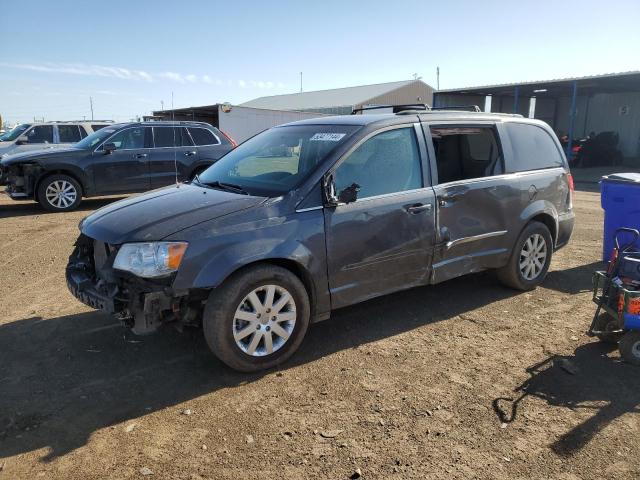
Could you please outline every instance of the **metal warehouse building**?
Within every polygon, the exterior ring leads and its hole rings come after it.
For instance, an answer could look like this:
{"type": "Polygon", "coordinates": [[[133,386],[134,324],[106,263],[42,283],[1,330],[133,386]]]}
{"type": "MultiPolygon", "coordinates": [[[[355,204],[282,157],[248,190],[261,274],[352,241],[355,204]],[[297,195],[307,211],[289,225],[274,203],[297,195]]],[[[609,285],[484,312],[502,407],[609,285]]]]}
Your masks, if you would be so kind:
{"type": "Polygon", "coordinates": [[[306,112],[314,112],[328,114],[350,114],[354,108],[375,105],[392,105],[422,103],[432,104],[434,89],[420,80],[403,81],[316,91],[260,97],[242,104],[245,107],[281,110],[292,110],[306,112]]]}
{"type": "Polygon", "coordinates": [[[434,106],[478,105],[486,111],[508,113],[516,113],[542,120],[548,123],[559,136],[566,134],[571,138],[567,149],[571,149],[571,139],[584,137],[591,132],[613,131],[619,133],[619,146],[628,164],[640,166],[640,71],[629,72],[582,77],[444,90],[437,91],[434,95],[434,106]]]}

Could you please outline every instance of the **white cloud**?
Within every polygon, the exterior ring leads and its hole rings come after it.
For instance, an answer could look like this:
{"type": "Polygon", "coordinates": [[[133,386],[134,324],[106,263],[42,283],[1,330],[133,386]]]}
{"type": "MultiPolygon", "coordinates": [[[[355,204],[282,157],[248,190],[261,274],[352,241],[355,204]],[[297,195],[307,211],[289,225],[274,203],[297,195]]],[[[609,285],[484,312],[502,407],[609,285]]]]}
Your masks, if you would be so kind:
{"type": "Polygon", "coordinates": [[[135,70],[119,67],[114,67],[98,65],[76,64],[50,63],[39,64],[21,63],[12,63],[0,62],[0,66],[19,69],[43,72],[72,74],[74,75],[97,76],[117,78],[131,80],[138,80],[153,81],[152,76],[147,72],[140,70],[135,70]]]}
{"type": "MultiPolygon", "coordinates": [[[[236,85],[241,88],[269,89],[286,87],[284,83],[280,82],[257,80],[223,80],[219,78],[214,78],[208,75],[186,74],[170,71],[166,71],[159,73],[152,73],[142,70],[121,67],[75,63],[58,63],[48,62],[40,64],[0,62],[0,67],[13,68],[37,72],[60,73],[74,75],[95,76],[137,81],[152,82],[162,79],[184,84],[189,83],[194,84],[198,83],[213,84],[220,86],[232,86],[236,85]]],[[[108,95],[112,92],[103,94],[108,95]]]]}
{"type": "Polygon", "coordinates": [[[181,74],[173,72],[164,72],[160,74],[159,73],[159,77],[174,81],[181,83],[185,83],[185,78],[181,74]]]}

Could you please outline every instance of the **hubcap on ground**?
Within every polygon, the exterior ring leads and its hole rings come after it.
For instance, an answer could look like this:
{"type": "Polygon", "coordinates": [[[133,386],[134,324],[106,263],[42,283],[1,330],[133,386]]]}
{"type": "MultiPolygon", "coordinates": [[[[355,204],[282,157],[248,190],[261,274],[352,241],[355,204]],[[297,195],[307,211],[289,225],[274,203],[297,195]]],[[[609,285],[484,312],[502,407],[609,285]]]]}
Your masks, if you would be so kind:
{"type": "Polygon", "coordinates": [[[235,313],[233,323],[233,333],[237,346],[247,354],[253,356],[263,356],[271,354],[280,349],[288,340],[295,327],[296,317],[296,306],[292,296],[285,288],[275,285],[264,285],[253,290],[242,300],[235,313]]]}
{"type": "Polygon", "coordinates": [[[547,247],[546,242],[543,236],[537,233],[532,235],[526,240],[520,253],[519,269],[522,275],[526,280],[533,280],[539,276],[544,267],[547,255],[547,247]]]}
{"type": "Polygon", "coordinates": [[[631,351],[634,357],[639,358],[640,358],[640,341],[637,341],[632,347],[631,351]]]}
{"type": "Polygon", "coordinates": [[[65,180],[56,180],[47,186],[45,193],[47,201],[53,206],[57,208],[66,208],[73,204],[77,197],[77,192],[75,187],[69,182],[65,180]]]}

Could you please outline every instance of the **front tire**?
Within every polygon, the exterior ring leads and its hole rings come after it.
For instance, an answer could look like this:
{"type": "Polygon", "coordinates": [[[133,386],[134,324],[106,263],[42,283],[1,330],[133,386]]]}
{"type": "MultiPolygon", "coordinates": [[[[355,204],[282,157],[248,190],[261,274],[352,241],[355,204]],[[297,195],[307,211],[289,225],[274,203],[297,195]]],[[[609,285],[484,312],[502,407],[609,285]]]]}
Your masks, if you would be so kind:
{"type": "Polygon", "coordinates": [[[37,200],[44,209],[53,212],[62,212],[74,210],[78,207],[82,199],[82,190],[80,184],[73,178],[67,175],[61,174],[56,174],[48,177],[41,181],[37,191],[37,200]]]}
{"type": "Polygon", "coordinates": [[[302,282],[293,274],[284,268],[272,265],[261,265],[245,269],[233,275],[220,287],[212,291],[206,303],[203,318],[203,328],[205,338],[213,354],[230,367],[241,372],[253,372],[274,367],[287,360],[300,346],[308,329],[310,317],[309,296],[302,282]]]}
{"type": "Polygon", "coordinates": [[[516,242],[508,264],[497,270],[498,279],[505,285],[518,290],[526,291],[534,289],[543,282],[548,270],[551,261],[553,246],[552,238],[548,227],[540,222],[532,221],[524,229],[516,242]]]}

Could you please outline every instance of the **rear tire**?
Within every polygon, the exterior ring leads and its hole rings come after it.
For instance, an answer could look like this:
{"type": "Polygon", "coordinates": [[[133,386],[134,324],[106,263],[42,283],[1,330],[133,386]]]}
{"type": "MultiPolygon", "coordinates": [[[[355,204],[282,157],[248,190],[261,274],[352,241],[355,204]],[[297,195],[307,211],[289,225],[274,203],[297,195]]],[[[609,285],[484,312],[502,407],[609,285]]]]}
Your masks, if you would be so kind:
{"type": "Polygon", "coordinates": [[[274,367],[286,361],[300,346],[308,329],[310,317],[309,296],[302,282],[293,274],[284,268],[272,265],[258,265],[240,271],[226,280],[222,286],[213,290],[208,298],[203,315],[203,330],[206,341],[214,355],[231,368],[243,372],[253,372],[274,367]]]}
{"type": "Polygon", "coordinates": [[[64,174],[54,174],[43,179],[40,183],[37,190],[37,200],[44,209],[53,212],[62,212],[74,210],[80,205],[82,198],[82,189],[79,183],[73,178],[64,174]]]}
{"type": "Polygon", "coordinates": [[[553,241],[548,227],[540,222],[532,221],[523,230],[515,244],[511,256],[507,265],[497,270],[497,275],[500,282],[509,287],[519,290],[526,291],[534,289],[543,282],[548,270],[551,260],[553,248],[553,241]]]}
{"type": "Polygon", "coordinates": [[[624,334],[619,344],[619,350],[622,357],[625,361],[634,365],[640,365],[640,331],[631,331],[624,334]]]}

